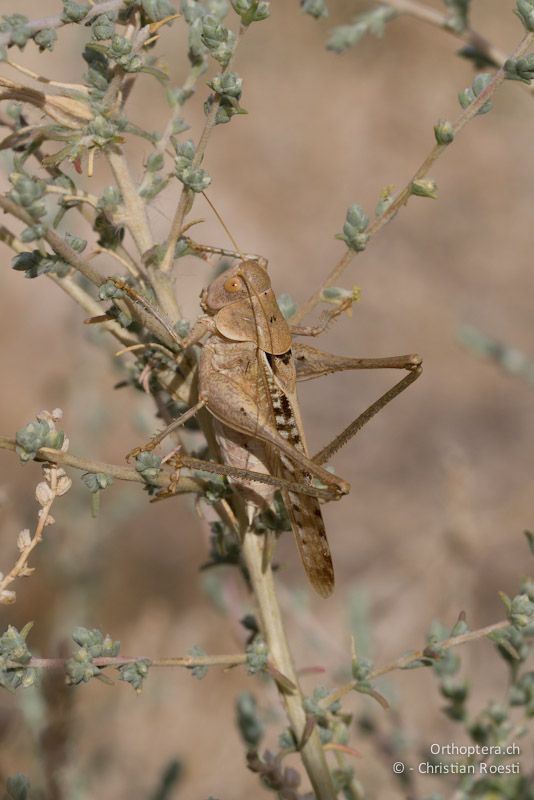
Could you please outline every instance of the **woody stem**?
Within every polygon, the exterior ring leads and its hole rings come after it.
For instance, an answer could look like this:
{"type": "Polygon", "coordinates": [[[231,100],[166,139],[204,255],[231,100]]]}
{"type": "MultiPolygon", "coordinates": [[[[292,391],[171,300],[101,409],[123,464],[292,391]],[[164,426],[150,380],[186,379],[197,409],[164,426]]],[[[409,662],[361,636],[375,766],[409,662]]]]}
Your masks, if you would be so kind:
{"type": "MultiPolygon", "coordinates": [[[[241,527],[245,531],[242,537],[242,552],[249,574],[258,607],[261,629],[269,649],[270,657],[277,670],[295,686],[291,689],[279,682],[278,687],[281,700],[284,706],[297,742],[301,742],[306,723],[306,713],[303,706],[303,698],[283,624],[271,567],[263,568],[263,538],[255,534],[244,521],[241,527]]],[[[300,751],[300,755],[316,796],[317,800],[335,800],[336,796],[326,759],[317,728],[315,728],[300,751]]]]}

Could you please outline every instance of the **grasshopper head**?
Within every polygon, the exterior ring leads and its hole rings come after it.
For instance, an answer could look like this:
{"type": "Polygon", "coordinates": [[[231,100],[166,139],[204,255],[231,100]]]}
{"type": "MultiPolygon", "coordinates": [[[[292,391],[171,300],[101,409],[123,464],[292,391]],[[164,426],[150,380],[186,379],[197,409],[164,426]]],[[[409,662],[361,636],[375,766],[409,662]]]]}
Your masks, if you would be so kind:
{"type": "Polygon", "coordinates": [[[203,311],[214,317],[217,330],[223,336],[231,341],[252,342],[266,353],[279,354],[287,352],[291,345],[291,338],[288,326],[277,304],[266,269],[257,262],[249,260],[225,272],[213,281],[201,296],[201,304],[203,311]]]}
{"type": "Polygon", "coordinates": [[[226,271],[213,281],[208,288],[201,293],[201,307],[207,314],[214,315],[221,309],[236,302],[249,301],[251,296],[260,295],[271,290],[270,278],[265,268],[253,261],[246,261],[226,271]]]}

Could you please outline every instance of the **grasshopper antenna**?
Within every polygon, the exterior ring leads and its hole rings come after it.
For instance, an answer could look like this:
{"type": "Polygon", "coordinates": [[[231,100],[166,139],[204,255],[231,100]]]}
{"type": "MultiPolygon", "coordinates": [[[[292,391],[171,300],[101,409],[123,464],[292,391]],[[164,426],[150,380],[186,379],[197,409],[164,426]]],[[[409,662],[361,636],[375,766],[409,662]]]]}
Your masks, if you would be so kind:
{"type": "Polygon", "coordinates": [[[240,256],[243,260],[244,258],[241,249],[224,221],[224,220],[213,203],[205,192],[202,192],[204,198],[212,210],[232,244],[235,250],[240,256]]]}

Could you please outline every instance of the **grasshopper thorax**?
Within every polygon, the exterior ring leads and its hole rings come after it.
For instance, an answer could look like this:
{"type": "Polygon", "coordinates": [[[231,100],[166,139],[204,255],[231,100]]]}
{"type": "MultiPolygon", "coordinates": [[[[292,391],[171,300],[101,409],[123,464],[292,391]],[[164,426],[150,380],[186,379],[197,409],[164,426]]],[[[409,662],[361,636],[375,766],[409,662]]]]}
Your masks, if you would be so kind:
{"type": "Polygon", "coordinates": [[[255,261],[245,261],[220,275],[201,295],[201,305],[204,311],[214,318],[218,332],[223,336],[233,341],[247,341],[255,343],[262,351],[280,356],[291,348],[291,337],[289,328],[278,306],[266,269],[255,261]]]}

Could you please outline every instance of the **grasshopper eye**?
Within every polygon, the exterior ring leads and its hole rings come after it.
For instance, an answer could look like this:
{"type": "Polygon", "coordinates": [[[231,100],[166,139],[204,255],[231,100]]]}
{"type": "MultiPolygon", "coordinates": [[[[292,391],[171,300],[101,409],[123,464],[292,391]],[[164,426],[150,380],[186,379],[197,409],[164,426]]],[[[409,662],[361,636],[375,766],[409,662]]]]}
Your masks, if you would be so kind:
{"type": "Polygon", "coordinates": [[[229,293],[236,293],[242,289],[242,281],[239,277],[235,276],[228,279],[224,284],[224,289],[229,293]]]}

